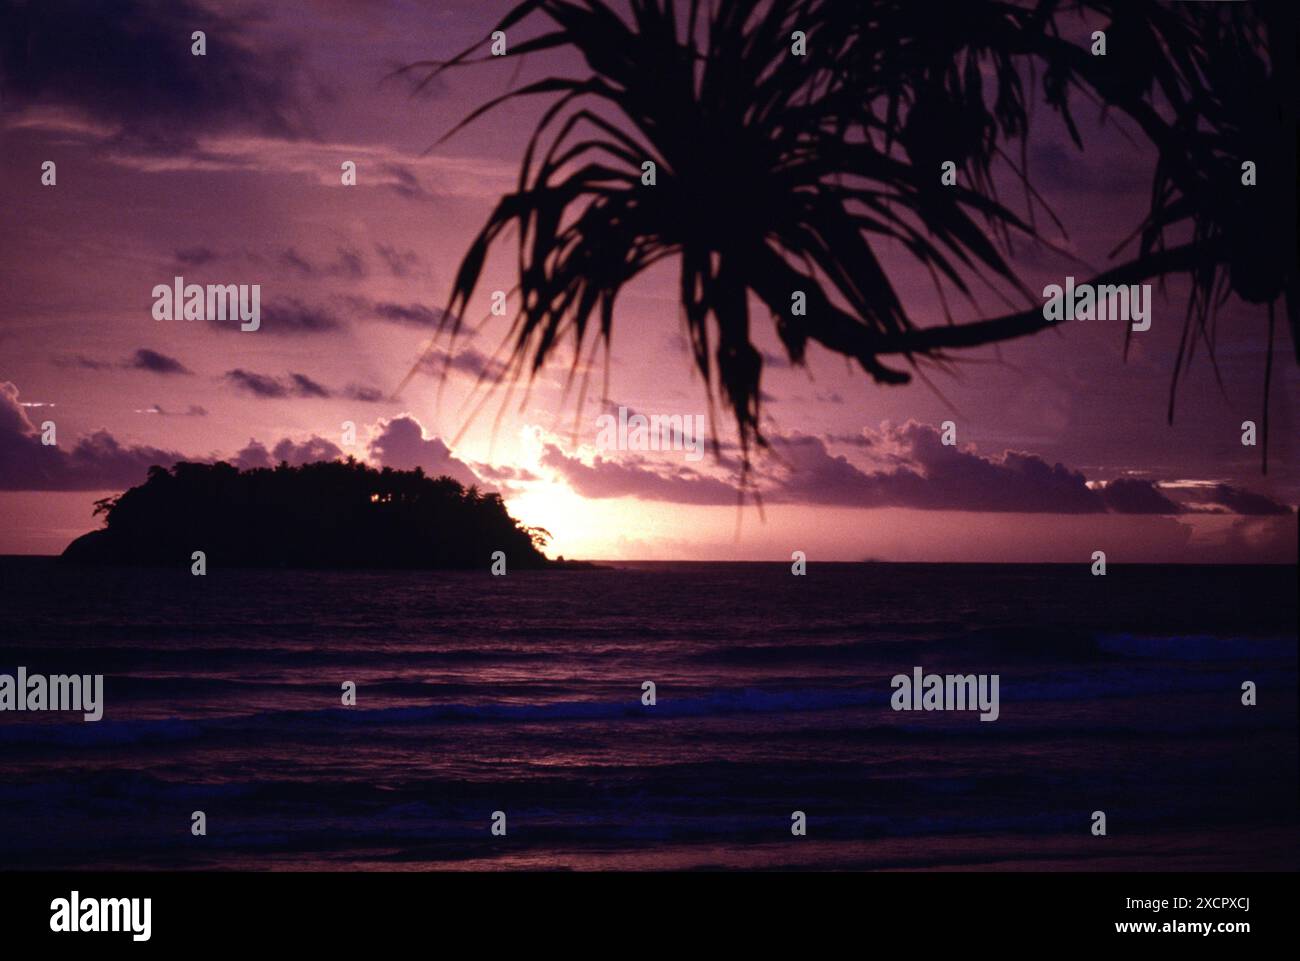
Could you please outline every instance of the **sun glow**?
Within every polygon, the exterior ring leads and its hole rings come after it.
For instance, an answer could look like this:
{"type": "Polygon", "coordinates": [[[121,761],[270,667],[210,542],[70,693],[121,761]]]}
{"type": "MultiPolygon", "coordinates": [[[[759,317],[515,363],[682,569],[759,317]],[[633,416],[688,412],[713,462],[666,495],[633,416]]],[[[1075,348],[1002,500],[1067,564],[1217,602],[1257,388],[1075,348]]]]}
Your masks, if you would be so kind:
{"type": "Polygon", "coordinates": [[[572,557],[588,555],[592,548],[587,545],[600,544],[603,540],[590,524],[590,502],[575,493],[562,483],[547,479],[527,484],[527,489],[506,499],[511,514],[524,525],[545,528],[552,536],[544,550],[550,556],[561,554],[572,557]]]}

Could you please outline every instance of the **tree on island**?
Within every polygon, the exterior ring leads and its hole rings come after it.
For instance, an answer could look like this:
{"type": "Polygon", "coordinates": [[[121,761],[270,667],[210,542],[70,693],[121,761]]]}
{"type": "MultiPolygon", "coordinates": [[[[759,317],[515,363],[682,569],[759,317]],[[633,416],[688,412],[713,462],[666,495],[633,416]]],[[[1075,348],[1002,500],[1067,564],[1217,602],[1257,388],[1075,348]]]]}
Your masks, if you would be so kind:
{"type": "Polygon", "coordinates": [[[177,463],[170,469],[152,466],[144,484],[96,502],[95,515],[104,515],[105,527],[74,540],[62,555],[68,561],[105,564],[188,565],[193,551],[203,551],[210,562],[230,567],[387,568],[489,568],[494,551],[504,552],[510,570],[548,566],[540,549],[550,536],[544,529],[524,526],[510,516],[499,494],[467,488],[449,477],[429,477],[421,470],[377,469],[352,459],[240,471],[228,463],[177,463]]]}

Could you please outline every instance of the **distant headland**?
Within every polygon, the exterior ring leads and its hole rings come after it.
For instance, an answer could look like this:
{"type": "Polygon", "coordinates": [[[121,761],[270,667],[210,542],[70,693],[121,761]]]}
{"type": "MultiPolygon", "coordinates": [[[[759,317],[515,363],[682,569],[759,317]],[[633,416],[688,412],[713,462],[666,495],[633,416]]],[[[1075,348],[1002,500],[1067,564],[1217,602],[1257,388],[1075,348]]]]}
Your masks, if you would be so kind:
{"type": "Polygon", "coordinates": [[[202,551],[208,564],[230,567],[490,569],[503,553],[507,570],[596,567],[582,562],[547,559],[540,549],[550,535],[543,529],[524,526],[511,517],[499,495],[465,487],[450,477],[429,477],[421,470],[377,469],[352,459],[242,470],[227,463],[176,463],[171,469],[152,467],[144,484],[95,503],[95,514],[105,516],[105,527],[75,539],[61,555],[64,562],[111,565],[189,566],[192,553],[202,551]]]}

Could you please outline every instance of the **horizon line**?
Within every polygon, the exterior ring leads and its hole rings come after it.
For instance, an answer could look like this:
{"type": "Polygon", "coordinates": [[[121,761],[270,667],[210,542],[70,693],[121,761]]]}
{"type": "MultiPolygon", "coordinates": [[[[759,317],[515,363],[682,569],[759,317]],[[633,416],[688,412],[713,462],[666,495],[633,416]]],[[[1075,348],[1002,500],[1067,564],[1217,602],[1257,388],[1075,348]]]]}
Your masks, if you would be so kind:
{"type": "MultiPolygon", "coordinates": [[[[1022,566],[1061,567],[1088,566],[1090,560],[1068,561],[1002,560],[965,560],[961,561],[865,559],[859,560],[814,560],[809,558],[806,563],[819,565],[942,566],[1022,566]]],[[[785,559],[735,559],[717,558],[695,559],[613,559],[593,557],[559,557],[546,559],[552,563],[572,563],[606,565],[610,567],[645,564],[714,564],[789,565],[792,561],[785,559]]],[[[1106,561],[1108,567],[1254,567],[1287,568],[1300,566],[1300,556],[1293,562],[1196,561],[1106,561]]],[[[361,567],[256,567],[239,565],[228,568],[234,570],[252,570],[363,571],[367,572],[386,571],[409,573],[424,571],[433,572],[464,572],[464,568],[422,568],[400,567],[385,568],[361,567]]],[[[27,559],[59,560],[63,554],[13,553],[0,553],[0,560],[27,559]]],[[[80,565],[88,568],[157,567],[157,565],[80,565]]],[[[526,568],[515,573],[526,573],[526,568]]]]}

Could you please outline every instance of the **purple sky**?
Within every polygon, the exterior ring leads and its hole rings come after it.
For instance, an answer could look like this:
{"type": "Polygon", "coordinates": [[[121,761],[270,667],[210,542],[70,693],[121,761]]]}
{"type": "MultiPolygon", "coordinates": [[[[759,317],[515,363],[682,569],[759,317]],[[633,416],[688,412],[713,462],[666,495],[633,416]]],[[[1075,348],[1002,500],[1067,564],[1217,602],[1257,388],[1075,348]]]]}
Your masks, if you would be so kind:
{"type": "MultiPolygon", "coordinates": [[[[447,57],[485,35],[507,4],[327,1],[222,6],[221,16],[191,0],[104,19],[60,17],[58,3],[28,10],[26,58],[4,58],[0,161],[3,310],[0,321],[0,553],[54,553],[94,525],[92,501],[141,481],[149,464],[220,457],[248,466],[353,454],[377,464],[428,469],[503,492],[514,515],[554,533],[550,553],[602,558],[787,559],[797,549],[814,559],[1086,561],[1099,548],[1113,561],[1296,561],[1296,369],[1286,334],[1275,362],[1269,475],[1261,476],[1259,449],[1241,446],[1241,421],[1261,419],[1265,310],[1232,302],[1220,314],[1217,349],[1221,391],[1202,347],[1180,389],[1173,426],[1164,417],[1186,298],[1181,279],[1155,292],[1151,330],[1135,334],[1126,363],[1120,321],[1071,321],[1031,338],[962,355],[954,371],[931,369],[906,388],[876,386],[838,357],[812,347],[807,368],[791,368],[762,310],[754,309],[772,454],[755,463],[764,508],[736,510],[734,430],[715,410],[723,457],[691,461],[681,453],[596,450],[597,416],[620,405],[648,414],[709,415],[708,400],[683,347],[675,262],[657,266],[619,300],[607,399],[601,401],[599,370],[581,412],[576,389],[562,396],[568,356],[540,376],[527,396],[475,387],[479,374],[495,370],[503,318],[439,351],[394,402],[389,396],[427,344],[461,255],[498,196],[511,186],[540,102],[505,108],[425,154],[428,147],[483,99],[556,70],[583,69],[560,56],[499,60],[451,74],[418,96],[386,74],[404,62],[447,57]],[[262,284],[262,329],[241,333],[237,323],[152,319],[152,289],[179,274],[195,284],[262,284]],[[190,32],[207,30],[208,56],[190,56],[190,32]],[[40,445],[40,424],[55,421],[58,448],[40,445]],[[940,423],[956,423],[958,447],[939,444],[940,423]],[[357,186],[340,185],[342,161],[357,163],[357,186]],[[41,186],[41,164],[57,163],[57,187],[41,186]],[[343,448],[343,422],[356,424],[356,445],[343,448]],[[439,392],[441,358],[449,359],[450,378],[439,392]]],[[[1029,153],[1032,176],[1069,231],[1061,243],[1085,263],[1020,245],[1015,262],[1030,290],[1093,274],[1144,214],[1153,159],[1139,138],[1079,105],[1087,151],[1079,153],[1041,104],[1029,153]]],[[[906,304],[925,324],[943,322],[929,276],[894,249],[879,253],[906,304]]],[[[517,283],[512,248],[490,259],[468,319],[488,318],[490,292],[517,283]]],[[[18,3],[0,0],[0,25],[14,35],[18,3]]],[[[1006,304],[983,287],[982,315],[1007,313],[1006,304]]]]}

